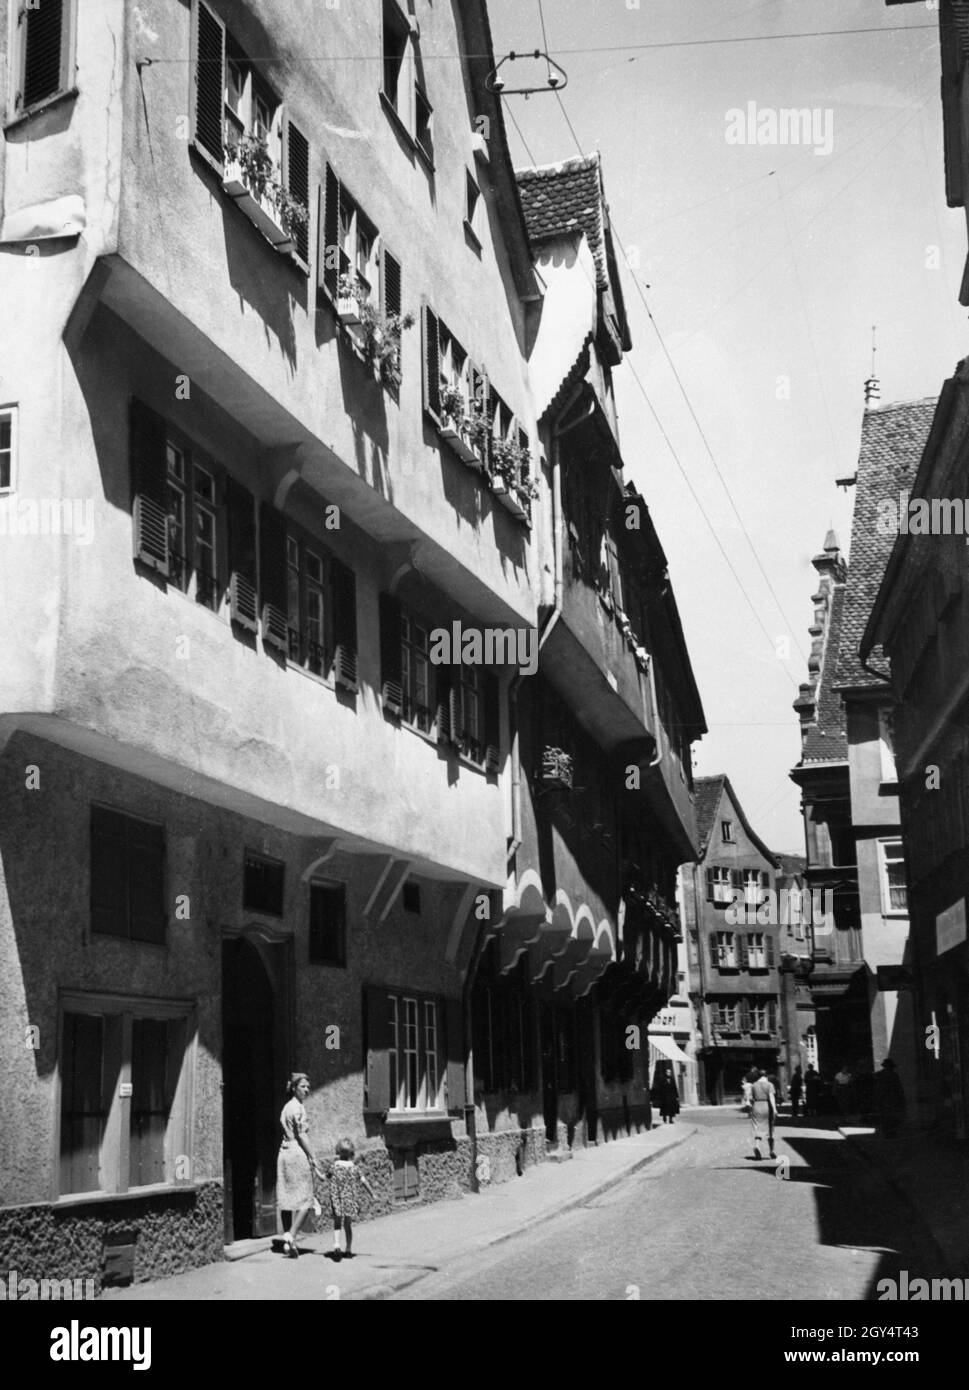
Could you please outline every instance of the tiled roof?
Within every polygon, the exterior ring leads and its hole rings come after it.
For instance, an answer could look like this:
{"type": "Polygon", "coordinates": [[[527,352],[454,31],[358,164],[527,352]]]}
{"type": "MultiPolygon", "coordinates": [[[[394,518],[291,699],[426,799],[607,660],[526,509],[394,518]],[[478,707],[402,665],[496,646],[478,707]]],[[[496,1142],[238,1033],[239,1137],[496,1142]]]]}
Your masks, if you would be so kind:
{"type": "Polygon", "coordinates": [[[698,841],[702,856],[712,829],[726,778],[723,774],[712,777],[694,779],[696,821],[697,825],[698,841]]]}
{"type": "MultiPolygon", "coordinates": [[[[878,503],[889,498],[898,507],[899,493],[909,488],[914,479],[935,412],[936,397],[867,410],[864,415],[856,481],[849,570],[835,685],[842,688],[870,688],[880,683],[861,666],[858,652],[896,537],[878,532],[878,503]]],[[[887,677],[890,670],[878,647],[869,660],[870,666],[887,677]]]]}
{"type": "Polygon", "coordinates": [[[822,662],[817,691],[815,719],[809,726],[802,750],[801,764],[820,761],[846,761],[848,756],[844,711],[840,696],[833,689],[841,638],[845,593],[845,585],[837,584],[832,592],[830,611],[822,656],[822,662]]]}
{"type": "Polygon", "coordinates": [[[598,289],[605,289],[608,283],[603,211],[603,195],[599,154],[575,158],[553,165],[516,170],[528,234],[533,244],[579,230],[584,232],[596,266],[598,289]]]}
{"type": "Polygon", "coordinates": [[[774,852],[778,863],[778,877],[782,879],[789,879],[797,877],[803,877],[806,867],[806,858],[802,855],[783,854],[774,852]]]}

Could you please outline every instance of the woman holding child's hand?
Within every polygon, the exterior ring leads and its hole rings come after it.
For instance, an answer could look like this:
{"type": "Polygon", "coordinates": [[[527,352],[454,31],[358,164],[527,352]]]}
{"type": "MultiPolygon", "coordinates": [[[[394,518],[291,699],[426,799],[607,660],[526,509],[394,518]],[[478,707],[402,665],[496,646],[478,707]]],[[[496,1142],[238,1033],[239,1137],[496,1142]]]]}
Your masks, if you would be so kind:
{"type": "Polygon", "coordinates": [[[305,1073],[293,1073],[288,1084],[289,1099],[283,1108],[280,1119],[283,1135],[277,1162],[277,1202],[280,1210],[291,1212],[291,1226],[285,1237],[283,1252],[289,1258],[298,1258],[297,1240],[299,1231],[315,1199],[313,1173],[322,1178],[326,1176],[311,1151],[307,1138],[307,1117],[303,1102],[310,1091],[310,1081],[305,1073]]]}

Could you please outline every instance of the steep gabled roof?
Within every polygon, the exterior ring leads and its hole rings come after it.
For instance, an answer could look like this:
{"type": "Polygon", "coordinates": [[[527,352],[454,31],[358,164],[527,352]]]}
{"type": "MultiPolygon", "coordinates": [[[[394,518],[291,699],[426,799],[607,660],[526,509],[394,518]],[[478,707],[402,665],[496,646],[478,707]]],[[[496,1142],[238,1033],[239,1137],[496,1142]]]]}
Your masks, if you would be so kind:
{"type": "Polygon", "coordinates": [[[838,584],[833,591],[816,698],[815,720],[808,726],[799,766],[813,762],[838,762],[847,760],[848,752],[844,710],[840,696],[834,689],[834,679],[840,647],[846,586],[838,584]]]}
{"type": "MultiPolygon", "coordinates": [[[[898,505],[900,492],[908,490],[913,483],[928,436],[937,402],[935,397],[890,405],[864,412],[852,525],[850,563],[837,664],[834,675],[834,688],[840,690],[879,688],[881,682],[860,665],[859,649],[895,540],[895,534],[879,532],[879,503],[887,499],[898,505]]],[[[887,678],[890,668],[878,648],[867,664],[887,678]]]]}
{"type": "Polygon", "coordinates": [[[698,839],[701,860],[705,859],[711,835],[717,819],[717,813],[722,796],[726,792],[748,837],[766,859],[777,868],[777,859],[752,828],[727,775],[719,774],[711,777],[694,779],[694,784],[698,839]]]}
{"type": "Polygon", "coordinates": [[[520,169],[516,172],[528,235],[533,247],[539,247],[543,242],[580,231],[584,234],[595,263],[597,290],[611,290],[625,350],[631,346],[604,188],[600,155],[595,154],[573,158],[556,164],[520,169]]]}

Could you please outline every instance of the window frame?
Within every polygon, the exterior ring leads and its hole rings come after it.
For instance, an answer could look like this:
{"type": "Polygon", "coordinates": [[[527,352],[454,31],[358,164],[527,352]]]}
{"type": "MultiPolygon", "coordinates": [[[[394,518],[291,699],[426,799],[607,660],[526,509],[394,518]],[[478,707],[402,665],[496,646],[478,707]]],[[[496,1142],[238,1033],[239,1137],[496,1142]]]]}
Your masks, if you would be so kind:
{"type": "Polygon", "coordinates": [[[147,820],[107,803],[94,800],[89,804],[88,859],[89,901],[89,930],[91,938],[110,939],[145,946],[166,948],[169,920],[167,882],[167,839],[165,822],[147,820]],[[122,819],[125,823],[125,838],[124,855],[125,933],[107,931],[95,927],[96,914],[94,853],[95,833],[95,816],[99,811],[122,819]],[[161,879],[160,902],[160,929],[157,937],[133,936],[132,931],[133,918],[131,886],[132,861],[131,856],[131,826],[160,832],[161,846],[161,879]]]}
{"type": "Polygon", "coordinates": [[[445,1035],[446,1017],[443,997],[408,989],[392,990],[386,990],[390,1018],[388,1032],[389,1090],[391,1101],[387,1120],[412,1117],[417,1114],[431,1114],[444,1116],[448,1113],[445,1101],[447,1062],[442,1046],[445,1035]],[[426,1015],[428,1004],[434,1011],[436,1049],[432,1068],[436,1081],[434,1103],[429,1103],[430,1093],[427,1050],[426,1015]],[[409,1094],[407,1058],[415,1056],[416,1104],[399,1103],[409,1094]],[[416,1030],[416,1049],[408,1046],[407,1004],[413,1004],[416,1030]]]}
{"type": "Polygon", "coordinates": [[[10,439],[9,450],[5,451],[9,454],[9,479],[5,485],[0,474],[0,497],[16,494],[17,479],[19,408],[17,403],[0,405],[0,421],[6,420],[9,424],[10,432],[10,439]]]}
{"type": "Polygon", "coordinates": [[[721,843],[735,843],[733,836],[733,820],[721,820],[721,843]]]}
{"type": "Polygon", "coordinates": [[[896,836],[878,840],[878,859],[881,894],[882,916],[892,918],[907,918],[909,914],[907,875],[903,887],[906,901],[903,907],[892,906],[891,895],[892,885],[889,876],[889,864],[900,864],[904,875],[906,871],[903,840],[896,836]],[[897,848],[898,854],[889,857],[889,849],[897,848]]]}
{"type": "Polygon", "coordinates": [[[397,0],[383,0],[381,11],[381,68],[379,98],[384,110],[411,147],[417,151],[429,168],[433,171],[433,108],[420,75],[419,28],[413,16],[406,13],[397,0]],[[395,35],[399,55],[389,53],[388,29],[395,35]],[[397,65],[393,83],[388,83],[388,67],[392,61],[397,65]],[[420,106],[425,108],[426,118],[419,117],[420,106]],[[426,140],[420,133],[426,130],[426,140]]]}
{"type": "Polygon", "coordinates": [[[195,1001],[60,990],[57,1002],[57,1048],[52,1199],[57,1205],[69,1205],[95,1198],[137,1197],[156,1192],[195,1188],[195,1178],[179,1179],[172,1171],[179,1158],[187,1157],[191,1174],[195,1171],[194,1099],[198,1036],[197,1015],[195,1001]],[[99,1145],[99,1188],[66,1192],[62,1184],[65,1063],[65,1018],[71,1014],[117,1019],[114,1045],[118,1047],[118,1083],[106,1097],[105,1054],[108,1046],[107,1031],[101,1037],[101,1103],[108,1102],[99,1145]],[[174,1083],[164,1149],[166,1168],[170,1173],[162,1183],[135,1185],[130,1184],[131,1116],[134,1097],[131,1072],[133,1022],[135,1018],[181,1023],[183,1029],[181,1054],[174,1083]]]}
{"type": "Polygon", "coordinates": [[[5,125],[7,129],[20,121],[30,119],[58,101],[77,94],[76,40],[77,36],[77,0],[61,0],[61,30],[59,76],[58,88],[27,106],[23,102],[26,73],[27,43],[27,28],[21,21],[32,13],[26,9],[22,0],[10,0],[9,13],[9,29],[10,39],[8,96],[5,125]]]}
{"type": "Polygon", "coordinates": [[[430,644],[431,624],[408,608],[400,607],[401,628],[400,635],[402,704],[400,716],[401,723],[430,738],[434,735],[437,716],[435,669],[430,659],[430,644]],[[419,704],[416,699],[418,684],[416,673],[420,661],[424,663],[425,673],[424,677],[426,705],[419,704]],[[412,635],[415,628],[424,634],[427,643],[422,647],[416,644],[412,635]],[[417,715],[423,710],[426,716],[426,727],[417,715]]]}
{"type": "Polygon", "coordinates": [[[746,946],[747,968],[750,972],[768,971],[767,956],[766,933],[761,932],[747,932],[746,937],[746,946]]]}
{"type": "Polygon", "coordinates": [[[218,616],[224,616],[227,588],[227,537],[225,469],[163,416],[166,438],[165,480],[168,535],[168,568],[167,585],[193,603],[218,616]],[[211,578],[214,602],[206,602],[201,593],[196,557],[198,536],[197,521],[200,514],[211,513],[213,520],[214,574],[211,578]],[[181,489],[184,504],[183,531],[185,544],[192,543],[192,556],[184,556],[185,584],[180,583],[176,573],[177,557],[171,500],[176,487],[181,489]],[[196,484],[196,473],[207,475],[212,483],[212,500],[198,498],[196,484]],[[170,457],[172,451],[180,454],[184,461],[185,477],[180,479],[171,472],[170,457]]]}
{"type": "Polygon", "coordinates": [[[735,932],[717,929],[715,934],[717,939],[717,970],[738,970],[738,957],[736,937],[735,932]]]}
{"type": "Polygon", "coordinates": [[[242,902],[243,913],[259,916],[269,916],[281,919],[285,917],[286,899],[286,861],[269,854],[243,846],[242,902]],[[281,869],[280,897],[279,910],[269,907],[253,905],[247,900],[246,883],[246,869],[249,860],[281,869]]]}
{"type": "Polygon", "coordinates": [[[322,545],[286,518],[287,620],[286,664],[331,686],[335,647],[334,630],[334,597],[330,556],[322,545]],[[311,582],[315,588],[317,581],[309,575],[308,557],[320,564],[319,588],[322,606],[322,618],[319,647],[320,651],[319,671],[312,664],[308,598],[311,582]],[[290,606],[292,573],[291,546],[296,550],[297,603],[296,628],[292,627],[290,606]],[[296,655],[292,648],[296,638],[296,655]]]}

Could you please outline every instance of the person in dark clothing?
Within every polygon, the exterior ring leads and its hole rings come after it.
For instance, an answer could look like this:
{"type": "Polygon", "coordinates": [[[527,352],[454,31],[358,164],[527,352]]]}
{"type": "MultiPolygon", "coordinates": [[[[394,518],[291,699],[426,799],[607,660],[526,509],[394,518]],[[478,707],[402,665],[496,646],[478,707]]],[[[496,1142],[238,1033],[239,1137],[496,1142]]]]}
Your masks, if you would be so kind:
{"type": "Polygon", "coordinates": [[[679,1111],[679,1099],[677,1087],[671,1063],[667,1062],[658,1067],[654,1079],[652,1098],[658,1105],[663,1122],[672,1124],[676,1115],[679,1111]]]}
{"type": "Polygon", "coordinates": [[[805,1113],[809,1116],[816,1116],[819,1112],[821,1094],[820,1077],[813,1065],[809,1065],[804,1077],[805,1113]]]}
{"type": "Polygon", "coordinates": [[[905,1095],[892,1058],[883,1060],[881,1071],[873,1079],[873,1097],[878,1121],[887,1137],[895,1137],[903,1120],[905,1107],[905,1095]]]}
{"type": "Polygon", "coordinates": [[[804,1083],[802,1069],[799,1064],[795,1069],[790,1081],[789,1090],[792,1118],[797,1118],[803,1091],[804,1083]]]}

